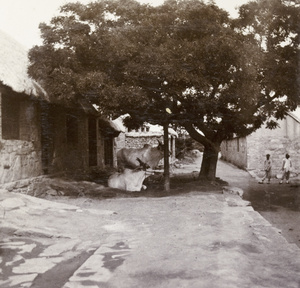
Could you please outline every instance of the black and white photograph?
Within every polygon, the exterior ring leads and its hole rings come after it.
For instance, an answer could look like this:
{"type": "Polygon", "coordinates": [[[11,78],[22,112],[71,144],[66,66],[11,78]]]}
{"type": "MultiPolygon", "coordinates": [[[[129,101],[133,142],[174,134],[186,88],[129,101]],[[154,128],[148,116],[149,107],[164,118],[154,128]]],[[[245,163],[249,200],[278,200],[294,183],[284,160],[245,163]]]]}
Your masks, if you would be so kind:
{"type": "Polygon", "coordinates": [[[0,288],[300,288],[300,0],[0,0],[0,288]]]}

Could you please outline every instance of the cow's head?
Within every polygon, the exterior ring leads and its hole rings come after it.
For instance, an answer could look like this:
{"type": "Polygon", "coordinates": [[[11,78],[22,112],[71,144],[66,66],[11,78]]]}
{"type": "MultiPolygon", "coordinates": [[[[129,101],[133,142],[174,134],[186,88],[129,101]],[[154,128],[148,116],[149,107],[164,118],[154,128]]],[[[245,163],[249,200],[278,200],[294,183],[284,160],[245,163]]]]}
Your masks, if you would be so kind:
{"type": "Polygon", "coordinates": [[[163,144],[158,140],[157,139],[158,143],[157,149],[161,151],[164,151],[164,144],[163,144]]]}
{"type": "Polygon", "coordinates": [[[146,163],[144,162],[139,158],[137,156],[137,161],[138,161],[140,165],[137,169],[140,170],[145,170],[151,167],[146,163]]]}

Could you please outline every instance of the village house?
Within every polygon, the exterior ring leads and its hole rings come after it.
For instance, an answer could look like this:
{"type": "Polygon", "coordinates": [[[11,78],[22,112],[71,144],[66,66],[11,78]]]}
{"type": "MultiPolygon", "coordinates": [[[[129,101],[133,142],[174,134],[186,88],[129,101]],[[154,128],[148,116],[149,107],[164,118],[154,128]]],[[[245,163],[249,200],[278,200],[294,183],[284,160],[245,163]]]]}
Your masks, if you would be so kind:
{"type": "Polygon", "coordinates": [[[42,88],[34,81],[28,77],[27,72],[28,60],[26,50],[18,43],[2,32],[0,32],[0,131],[0,184],[38,176],[43,174],[41,152],[41,128],[39,124],[40,113],[39,100],[45,99],[46,95],[42,88]]]}
{"type": "Polygon", "coordinates": [[[41,128],[42,136],[42,155],[44,174],[53,174],[61,172],[80,175],[88,173],[91,167],[96,167],[102,169],[109,167],[113,167],[113,161],[115,153],[113,139],[120,133],[115,128],[111,121],[99,117],[96,109],[91,104],[86,101],[80,101],[80,103],[70,107],[65,107],[50,103],[44,102],[42,106],[41,128]]]}
{"type": "MultiPolygon", "coordinates": [[[[146,143],[154,147],[158,146],[158,141],[163,142],[164,135],[163,131],[163,127],[159,125],[154,125],[146,123],[138,129],[134,129],[130,130],[124,126],[123,122],[123,118],[122,116],[112,121],[116,127],[121,132],[117,138],[115,138],[115,142],[116,150],[118,151],[123,148],[142,148],[146,143]]],[[[169,151],[171,152],[170,159],[170,163],[174,162],[176,154],[175,151],[175,141],[178,136],[176,132],[171,128],[168,129],[169,135],[169,151]]],[[[115,157],[114,161],[116,166],[117,160],[115,157]]]]}
{"type": "Polygon", "coordinates": [[[74,107],[66,107],[48,102],[47,95],[40,85],[28,76],[27,69],[29,62],[26,49],[6,34],[0,31],[0,184],[13,183],[20,180],[31,179],[44,175],[53,175],[61,173],[85,173],[92,167],[98,167],[102,169],[113,166],[113,160],[115,156],[114,143],[113,139],[120,133],[111,121],[99,117],[96,109],[86,101],[82,101],[74,107]]]}
{"type": "Polygon", "coordinates": [[[248,136],[239,138],[237,137],[231,140],[223,141],[221,147],[221,154],[223,159],[241,168],[254,172],[257,176],[262,176],[263,172],[263,164],[267,154],[269,154],[273,164],[272,166],[273,176],[281,173],[282,161],[286,153],[290,154],[293,165],[294,172],[299,172],[300,160],[299,156],[300,148],[300,106],[296,110],[288,113],[285,119],[279,121],[279,128],[272,130],[262,127],[255,132],[248,136]]]}
{"type": "Polygon", "coordinates": [[[97,117],[97,127],[96,131],[97,133],[97,163],[95,163],[100,169],[104,169],[108,167],[111,168],[113,167],[116,168],[116,164],[115,161],[117,152],[117,148],[115,145],[115,141],[116,137],[118,137],[121,132],[121,128],[116,125],[111,120],[102,118],[103,117],[97,117]]]}

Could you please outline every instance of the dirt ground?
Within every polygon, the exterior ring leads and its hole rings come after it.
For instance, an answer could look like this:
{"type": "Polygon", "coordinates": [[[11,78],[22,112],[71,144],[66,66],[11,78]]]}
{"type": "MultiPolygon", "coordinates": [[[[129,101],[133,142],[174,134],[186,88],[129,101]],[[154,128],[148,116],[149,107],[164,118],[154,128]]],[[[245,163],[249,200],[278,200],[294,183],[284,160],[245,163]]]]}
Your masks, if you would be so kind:
{"type": "Polygon", "coordinates": [[[199,157],[194,159],[183,160],[179,165],[171,170],[171,191],[168,193],[164,191],[163,175],[163,170],[145,180],[147,190],[139,192],[128,192],[106,187],[106,179],[103,177],[97,181],[104,185],[100,186],[89,182],[75,182],[66,186],[63,178],[61,183],[56,179],[57,186],[56,189],[58,195],[41,195],[41,197],[53,201],[61,202],[80,206],[81,207],[93,207],[94,203],[102,199],[116,198],[145,197],[163,197],[188,193],[192,191],[209,192],[211,191],[221,193],[223,185],[230,185],[238,187],[245,191],[244,198],[252,203],[253,208],[259,212],[264,218],[277,228],[281,230],[282,235],[291,243],[295,243],[300,248],[300,192],[299,185],[294,184],[288,186],[278,185],[275,179],[271,185],[259,185],[256,180],[249,173],[219,159],[217,171],[217,181],[213,183],[207,181],[205,182],[197,180],[200,169],[202,158],[199,157]],[[59,192],[59,187],[63,187],[63,191],[59,192]]]}
{"type": "MultiPolygon", "coordinates": [[[[135,239],[144,239],[149,233],[149,227],[159,218],[171,220],[163,225],[175,225],[174,220],[171,215],[180,209],[188,214],[185,206],[188,201],[194,205],[198,205],[193,199],[201,196],[202,201],[208,201],[205,205],[209,207],[209,200],[212,195],[222,196],[223,186],[228,185],[239,187],[253,194],[252,200],[261,203],[269,202],[267,206],[258,205],[260,214],[275,227],[281,230],[280,234],[284,236],[289,243],[294,243],[300,247],[299,210],[281,206],[279,196],[288,195],[287,187],[293,190],[293,186],[285,186],[273,184],[266,186],[257,184],[256,180],[247,172],[222,161],[219,161],[217,172],[218,178],[216,182],[204,182],[197,179],[200,168],[201,158],[189,163],[185,163],[173,170],[174,174],[171,178],[171,191],[167,193],[163,189],[162,170],[146,181],[147,190],[139,192],[127,192],[109,188],[105,184],[105,178],[98,179],[101,184],[85,181],[76,181],[64,178],[54,178],[36,187],[36,197],[17,198],[14,193],[5,192],[1,203],[10,209],[4,211],[0,210],[3,215],[2,220],[0,238],[3,262],[0,266],[0,272],[7,277],[3,281],[18,281],[16,274],[24,275],[30,271],[32,285],[27,287],[45,288],[52,287],[62,287],[69,277],[100,247],[109,248],[112,254],[122,251],[126,254],[127,240],[135,246],[135,239]],[[265,198],[273,192],[278,196],[275,203],[265,198]],[[59,263],[47,263],[53,259],[63,256],[64,260],[59,263]],[[127,235],[122,243],[116,237],[125,231],[127,235]],[[56,204],[46,201],[42,199],[52,200],[56,204]],[[187,198],[182,204],[180,198],[187,198]],[[155,217],[150,215],[155,209],[155,217]],[[162,201],[166,206],[160,207],[162,201]],[[156,207],[151,210],[151,204],[156,207]],[[53,255],[57,250],[58,256],[53,255]],[[143,209],[150,209],[147,213],[143,209]],[[37,227],[43,227],[42,231],[37,227]],[[269,209],[260,209],[265,207],[269,209]]],[[[123,258],[118,258],[114,261],[107,256],[103,265],[112,270],[122,264],[123,258]]],[[[180,233],[184,236],[189,226],[179,215],[178,216],[182,224],[180,233]]],[[[220,218],[215,218],[208,226],[219,223],[220,218]]],[[[200,208],[197,212],[200,219],[205,216],[200,208]]],[[[17,285],[4,286],[0,287],[22,287],[17,285]]]]}
{"type": "MultiPolygon", "coordinates": [[[[222,185],[228,185],[239,187],[245,191],[244,198],[252,203],[253,208],[275,227],[281,230],[282,235],[291,243],[295,243],[300,248],[300,196],[299,185],[278,185],[275,179],[271,185],[259,185],[256,180],[249,173],[219,159],[217,170],[218,179],[215,183],[198,181],[198,176],[202,159],[201,157],[182,160],[177,167],[171,168],[171,192],[164,192],[163,174],[163,170],[159,171],[154,175],[144,181],[148,189],[140,192],[128,192],[110,188],[107,187],[107,179],[108,175],[96,175],[95,179],[96,183],[88,181],[76,181],[65,178],[57,178],[49,179],[45,182],[41,183],[35,187],[35,194],[34,196],[52,201],[74,205],[84,208],[88,208],[97,209],[97,202],[105,199],[118,198],[155,197],[163,197],[182,194],[186,194],[193,191],[206,192],[212,192],[222,193],[222,185]]],[[[67,220],[64,224],[68,225],[67,220]]]]}

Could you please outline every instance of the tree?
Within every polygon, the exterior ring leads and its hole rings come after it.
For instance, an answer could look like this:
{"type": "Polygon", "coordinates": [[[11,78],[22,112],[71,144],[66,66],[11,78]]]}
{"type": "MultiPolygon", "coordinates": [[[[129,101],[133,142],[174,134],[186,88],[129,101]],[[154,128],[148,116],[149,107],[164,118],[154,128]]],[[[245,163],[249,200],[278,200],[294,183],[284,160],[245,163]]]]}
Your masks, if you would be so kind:
{"type": "MultiPolygon", "coordinates": [[[[86,5],[77,4],[67,4],[61,8],[61,15],[52,19],[50,25],[43,24],[39,25],[45,42],[42,46],[33,48],[30,52],[31,65],[28,72],[43,83],[52,100],[67,104],[84,97],[93,103],[98,104],[104,114],[115,116],[126,113],[130,115],[126,125],[138,125],[145,121],[161,124],[172,123],[185,127],[191,137],[205,146],[200,176],[210,179],[215,179],[216,167],[221,142],[236,135],[245,136],[259,128],[273,113],[274,107],[282,112],[275,116],[281,116],[292,102],[287,102],[284,110],[281,105],[267,105],[283,95],[279,93],[267,101],[263,87],[263,77],[261,63],[265,63],[267,53],[263,53],[253,34],[245,33],[241,22],[234,22],[229,18],[227,13],[213,4],[205,4],[198,0],[182,1],[170,0],[157,7],[142,5],[132,0],[108,1],[104,0],[86,5]]],[[[288,99],[293,99],[294,93],[285,94],[288,99]]]]}
{"type": "Polygon", "coordinates": [[[299,52],[300,44],[300,2],[291,0],[262,0],[254,2],[253,1],[240,7],[240,17],[236,21],[234,25],[248,35],[255,38],[263,53],[262,63],[259,72],[260,76],[259,81],[265,96],[262,100],[262,105],[267,105],[266,113],[274,115],[276,119],[285,117],[287,109],[294,109],[299,102],[299,94],[300,76],[299,72],[300,62],[299,52]]]}

